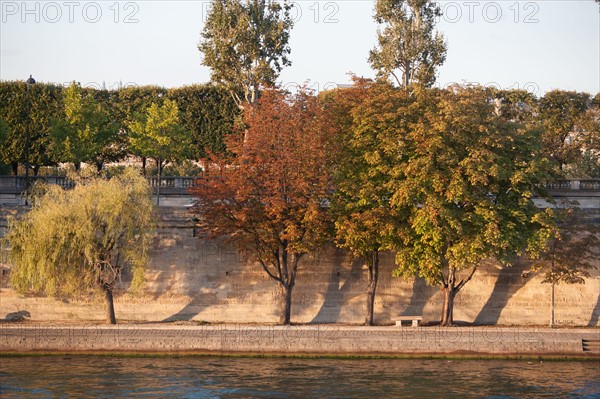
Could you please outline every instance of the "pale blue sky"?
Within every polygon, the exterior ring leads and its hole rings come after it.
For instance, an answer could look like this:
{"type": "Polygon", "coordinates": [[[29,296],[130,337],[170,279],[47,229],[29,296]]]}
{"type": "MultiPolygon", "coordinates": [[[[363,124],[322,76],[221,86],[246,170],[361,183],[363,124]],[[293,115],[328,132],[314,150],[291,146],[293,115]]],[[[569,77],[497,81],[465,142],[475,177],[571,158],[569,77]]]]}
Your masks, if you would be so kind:
{"type": "MultiPolygon", "coordinates": [[[[61,1],[49,2],[0,0],[0,41],[0,80],[26,79],[31,73],[38,81],[66,83],[75,79],[83,85],[115,87],[121,84],[154,84],[170,87],[209,81],[209,70],[201,65],[201,55],[197,47],[209,1],[61,1]]],[[[515,87],[529,89],[539,95],[554,88],[595,93],[600,91],[600,11],[594,0],[495,1],[440,1],[445,14],[437,26],[445,35],[449,45],[447,62],[439,69],[439,85],[468,82],[507,88],[515,87]]],[[[308,80],[314,89],[321,90],[337,83],[347,83],[349,71],[365,77],[375,76],[367,62],[368,51],[375,45],[376,25],[372,18],[374,1],[353,0],[343,1],[309,1],[295,2],[296,24],[291,36],[292,66],[285,69],[280,78],[282,85],[301,84],[308,80]]]]}

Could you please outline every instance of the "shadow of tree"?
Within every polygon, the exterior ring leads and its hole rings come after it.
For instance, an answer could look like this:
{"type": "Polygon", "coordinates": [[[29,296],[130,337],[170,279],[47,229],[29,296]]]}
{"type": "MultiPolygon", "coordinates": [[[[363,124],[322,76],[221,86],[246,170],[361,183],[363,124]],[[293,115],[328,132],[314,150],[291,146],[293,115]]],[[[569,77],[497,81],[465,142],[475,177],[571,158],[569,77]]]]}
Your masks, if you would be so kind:
{"type": "Polygon", "coordinates": [[[429,299],[437,293],[439,289],[437,287],[433,287],[429,286],[423,278],[417,277],[414,281],[412,289],[412,293],[409,304],[406,307],[401,313],[401,316],[418,316],[422,315],[429,299]]]}
{"type": "MultiPolygon", "coordinates": [[[[240,254],[223,240],[198,240],[195,246],[189,250],[196,252],[176,261],[174,269],[179,271],[180,275],[176,277],[172,275],[166,284],[161,287],[158,297],[165,292],[178,291],[191,299],[184,307],[174,314],[164,319],[163,322],[184,321],[189,321],[197,317],[210,307],[214,307],[217,304],[227,302],[227,294],[236,282],[241,260],[240,254]]],[[[165,278],[159,274],[159,278],[165,278]]]]}
{"type": "MultiPolygon", "coordinates": [[[[348,293],[355,290],[360,292],[364,291],[366,301],[366,287],[363,289],[357,288],[361,281],[360,277],[362,266],[364,262],[360,259],[354,259],[351,264],[351,267],[347,273],[344,283],[340,286],[342,274],[338,267],[334,268],[329,275],[324,301],[317,313],[311,321],[311,323],[335,323],[339,321],[342,307],[348,300],[348,293]]],[[[335,261],[336,266],[342,263],[341,255],[336,250],[335,261]]]]}
{"type": "Polygon", "coordinates": [[[378,290],[378,296],[381,300],[381,308],[375,316],[376,321],[375,325],[387,325],[392,324],[401,316],[422,316],[429,301],[439,290],[437,287],[428,286],[424,279],[417,277],[411,278],[393,277],[393,272],[397,267],[394,253],[389,251],[385,251],[380,254],[380,280],[381,286],[378,290]]]}
{"type": "Polygon", "coordinates": [[[487,325],[497,323],[503,310],[506,306],[514,294],[524,287],[527,281],[523,276],[525,272],[529,269],[529,265],[525,262],[516,262],[512,267],[502,267],[499,272],[492,292],[485,304],[481,309],[472,324],[487,325]]]}
{"type": "Polygon", "coordinates": [[[590,320],[587,326],[590,327],[594,327],[598,326],[598,324],[600,316],[600,296],[598,296],[597,301],[595,305],[591,315],[590,320]]]}

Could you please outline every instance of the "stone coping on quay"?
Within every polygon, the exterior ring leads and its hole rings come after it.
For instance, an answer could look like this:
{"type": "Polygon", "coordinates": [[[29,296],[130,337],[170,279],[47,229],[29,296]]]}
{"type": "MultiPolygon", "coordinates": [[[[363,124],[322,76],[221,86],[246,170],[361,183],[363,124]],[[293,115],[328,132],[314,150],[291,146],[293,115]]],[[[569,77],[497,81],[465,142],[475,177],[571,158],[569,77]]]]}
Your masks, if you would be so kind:
{"type": "Polygon", "coordinates": [[[336,356],[359,357],[371,356],[498,357],[570,357],[600,359],[600,328],[501,327],[379,326],[370,327],[329,324],[283,326],[277,325],[223,324],[189,325],[154,323],[103,325],[95,323],[59,324],[37,323],[29,321],[22,323],[0,323],[0,354],[70,353],[139,354],[194,354],[280,356],[336,356]]]}

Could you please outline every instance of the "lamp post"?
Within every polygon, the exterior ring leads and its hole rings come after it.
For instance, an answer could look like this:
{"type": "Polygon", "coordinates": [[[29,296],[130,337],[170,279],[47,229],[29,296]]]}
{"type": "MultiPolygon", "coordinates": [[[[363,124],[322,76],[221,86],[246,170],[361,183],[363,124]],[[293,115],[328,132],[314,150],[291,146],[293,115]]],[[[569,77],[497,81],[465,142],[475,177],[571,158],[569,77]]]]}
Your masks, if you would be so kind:
{"type": "Polygon", "coordinates": [[[27,108],[27,117],[25,137],[25,205],[28,206],[29,184],[29,168],[30,134],[30,113],[31,107],[30,90],[30,86],[37,83],[30,73],[30,77],[26,80],[28,105],[27,108]]]}

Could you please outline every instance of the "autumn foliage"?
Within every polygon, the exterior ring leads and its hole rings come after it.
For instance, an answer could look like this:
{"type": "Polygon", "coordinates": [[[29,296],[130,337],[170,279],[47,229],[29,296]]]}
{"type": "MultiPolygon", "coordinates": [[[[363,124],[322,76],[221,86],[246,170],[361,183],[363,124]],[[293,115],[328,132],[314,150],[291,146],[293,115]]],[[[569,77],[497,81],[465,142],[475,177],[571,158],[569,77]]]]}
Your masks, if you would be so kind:
{"type": "Polygon", "coordinates": [[[555,225],[553,210],[535,207],[533,196],[545,197],[545,183],[550,176],[551,163],[543,154],[541,130],[525,116],[519,119],[505,103],[499,112],[494,91],[482,88],[456,86],[448,89],[396,88],[388,83],[356,79],[353,88],[337,90],[315,97],[303,92],[295,96],[276,90],[264,91],[259,102],[244,111],[245,125],[228,139],[229,153],[213,158],[212,166],[201,178],[195,192],[199,200],[197,209],[208,237],[228,237],[274,280],[278,282],[283,294],[281,322],[290,324],[292,295],[301,258],[327,243],[334,243],[364,261],[367,272],[365,324],[373,324],[380,251],[393,251],[396,256],[395,276],[408,278],[419,277],[440,288],[444,297],[441,324],[447,326],[454,324],[453,310],[455,297],[471,279],[482,262],[493,257],[508,266],[517,256],[529,253],[538,256],[545,250],[555,225]]]}
{"type": "Polygon", "coordinates": [[[291,297],[301,258],[327,241],[330,222],[327,207],[331,188],[328,165],[330,161],[329,137],[322,110],[316,97],[303,92],[293,96],[274,89],[263,93],[258,103],[245,111],[245,128],[230,136],[228,146],[230,153],[212,160],[217,166],[210,169],[200,180],[195,192],[199,199],[197,208],[207,235],[214,238],[224,236],[231,240],[274,280],[280,285],[283,294],[281,322],[289,325],[291,314],[291,297]]]}

